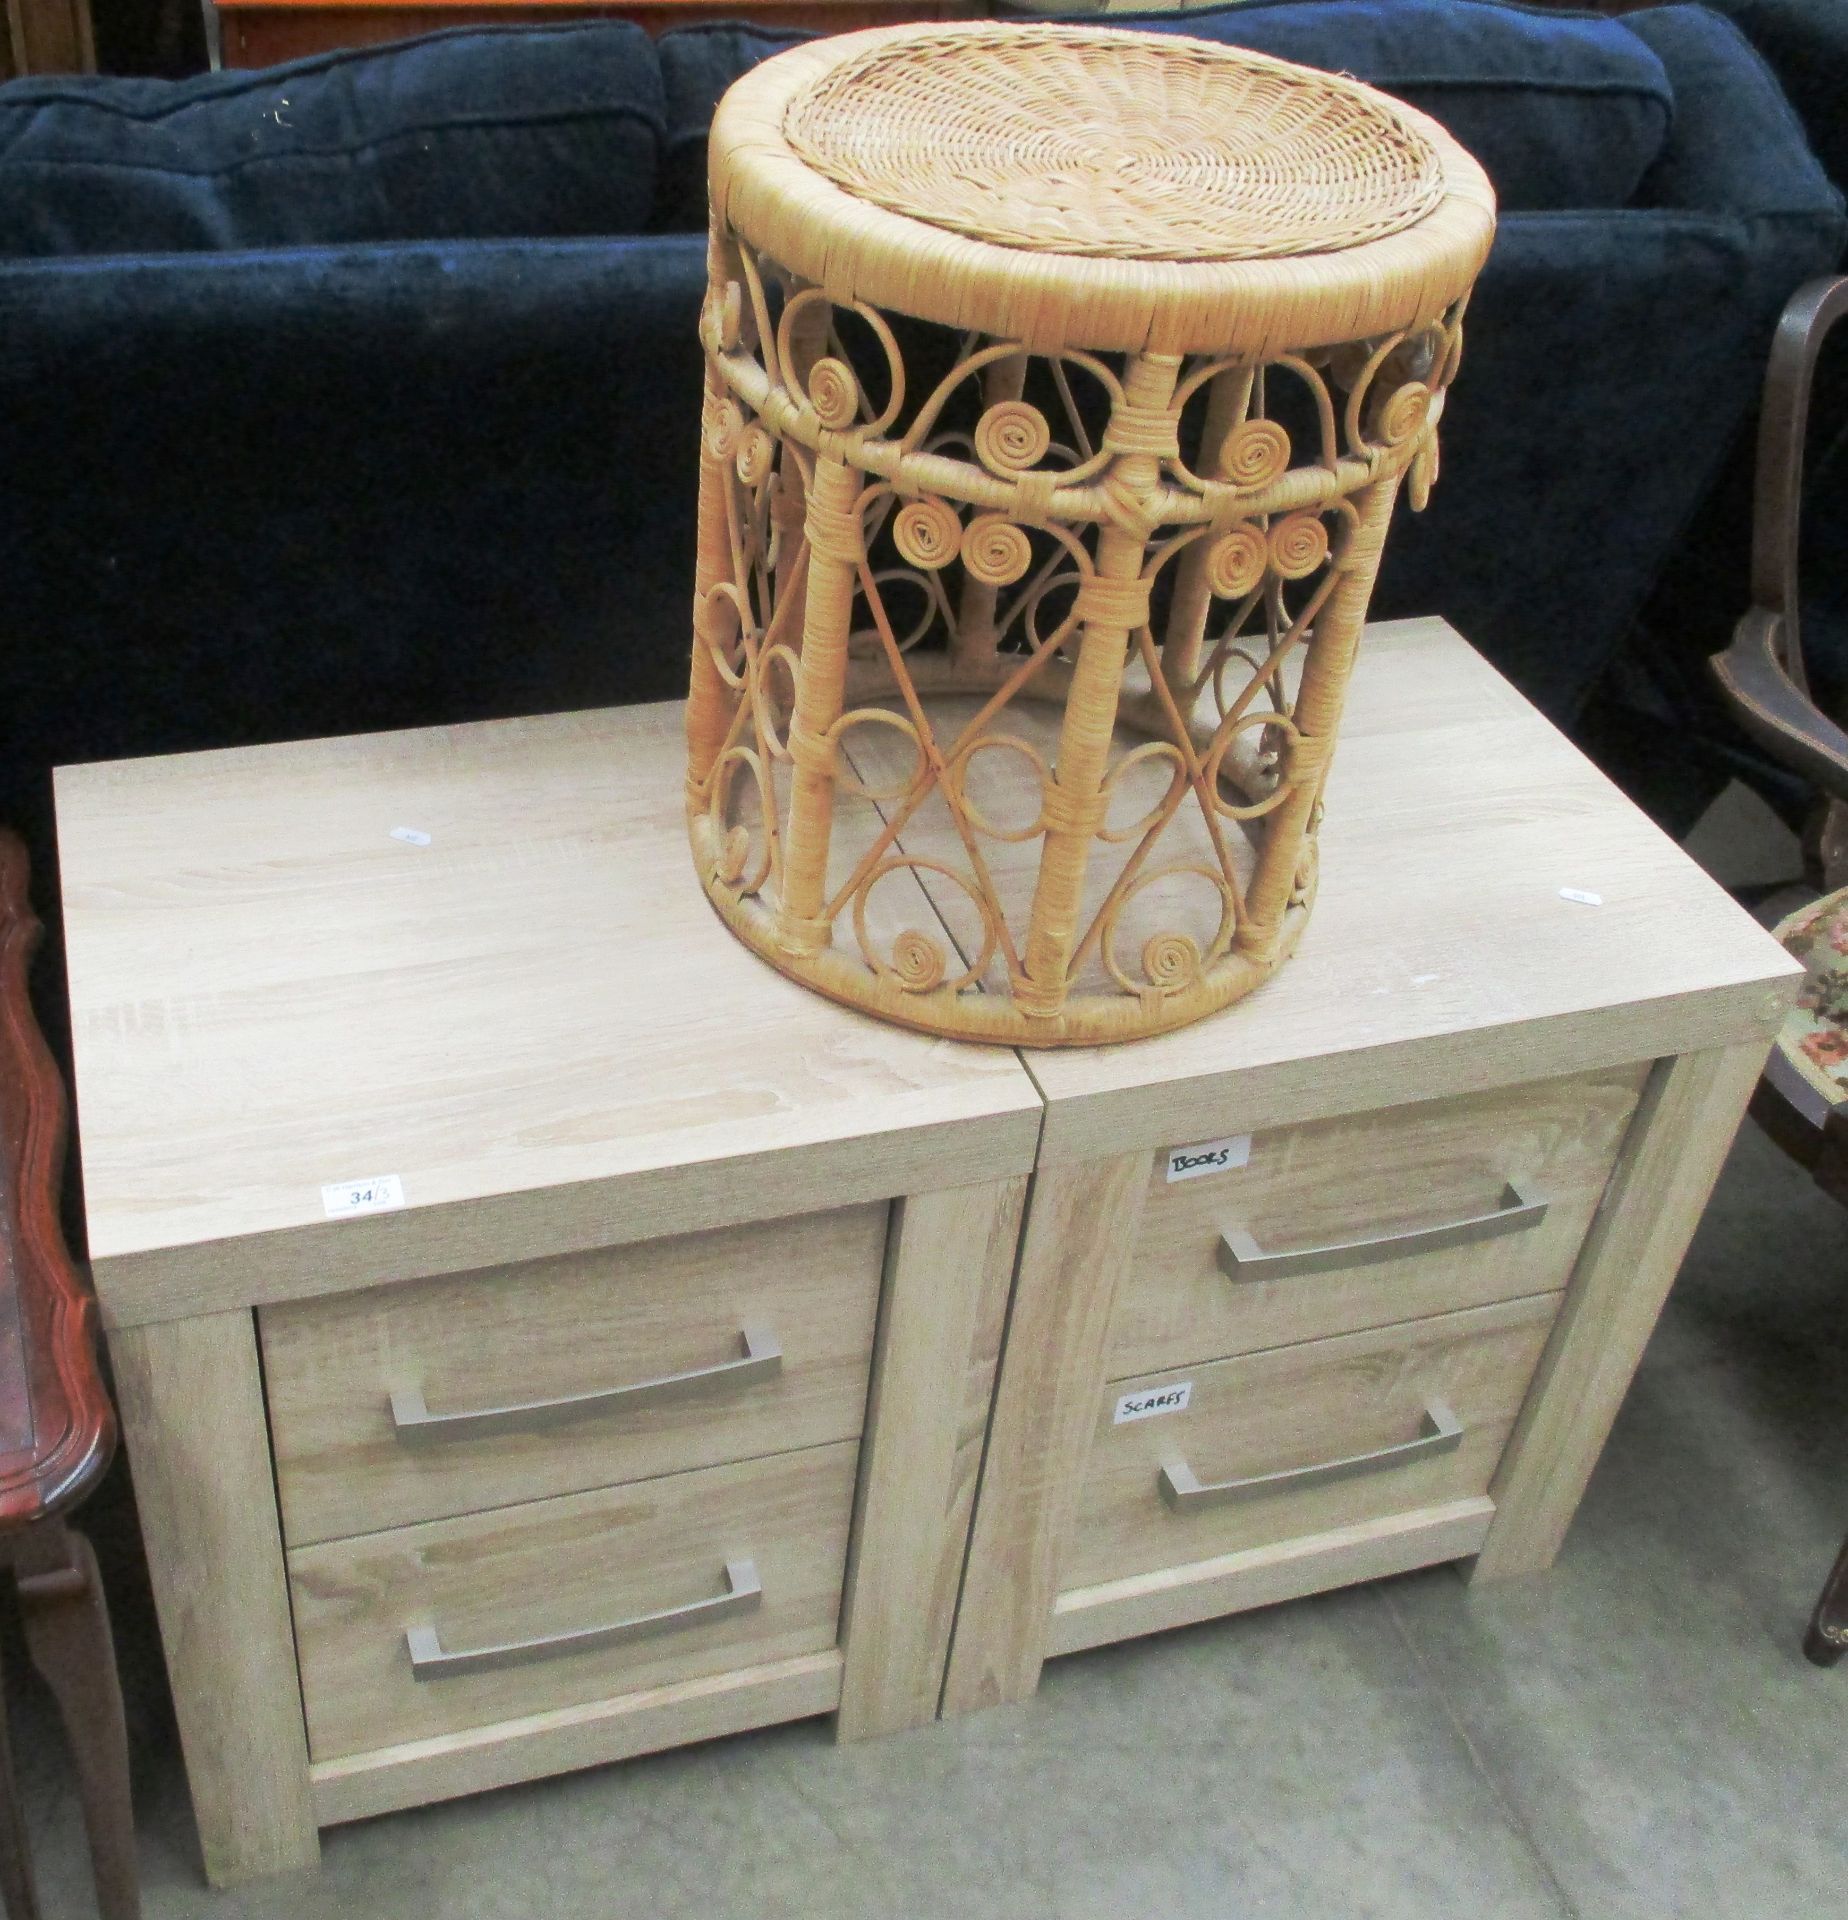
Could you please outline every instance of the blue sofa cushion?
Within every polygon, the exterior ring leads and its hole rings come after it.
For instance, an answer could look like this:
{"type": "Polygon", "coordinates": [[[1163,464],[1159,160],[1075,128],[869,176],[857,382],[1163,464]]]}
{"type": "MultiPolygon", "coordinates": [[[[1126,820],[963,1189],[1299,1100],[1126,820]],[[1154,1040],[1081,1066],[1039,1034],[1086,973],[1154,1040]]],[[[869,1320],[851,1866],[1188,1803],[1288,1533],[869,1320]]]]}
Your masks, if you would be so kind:
{"type": "Polygon", "coordinates": [[[1107,24],[1178,33],[1244,47],[1318,68],[1347,72],[1404,100],[1440,121],[1485,166],[1504,212],[1618,208],[1628,205],[1665,144],[1674,114],[1674,90],[1660,58],[1615,20],[1567,15],[1469,0],[1252,0],[1252,4],[1159,15],[1112,14],[1107,24]]]}
{"type": "Polygon", "coordinates": [[[813,36],[798,30],[768,30],[737,21],[685,27],[663,35],[657,43],[665,97],[665,124],[654,224],[658,231],[702,231],[707,223],[707,143],[715,105],[734,81],[764,59],[813,36]]]}
{"type": "Polygon", "coordinates": [[[384,47],[347,50],[256,72],[230,72],[177,82],[145,79],[35,79],[0,85],[0,252],[20,256],[242,249],[395,240],[638,233],[648,224],[665,109],[658,65],[646,34],[629,23],[587,23],[534,31],[460,30],[384,47]]]}

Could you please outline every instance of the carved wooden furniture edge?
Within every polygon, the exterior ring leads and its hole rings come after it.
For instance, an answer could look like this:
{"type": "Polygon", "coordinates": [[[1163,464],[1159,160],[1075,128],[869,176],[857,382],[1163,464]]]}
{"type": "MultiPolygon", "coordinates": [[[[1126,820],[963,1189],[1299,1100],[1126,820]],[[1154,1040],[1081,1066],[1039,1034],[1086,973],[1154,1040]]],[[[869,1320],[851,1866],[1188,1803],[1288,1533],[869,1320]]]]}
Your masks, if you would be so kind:
{"type": "Polygon", "coordinates": [[[57,1069],[32,1013],[27,987],[29,964],[43,930],[27,903],[27,852],[16,836],[0,829],[0,1289],[16,1288],[33,1407],[56,1428],[21,1452],[0,1456],[0,1525],[34,1519],[73,1504],[103,1472],[113,1449],[116,1425],[95,1358],[96,1302],[68,1255],[58,1215],[66,1124],[64,1093],[57,1069]]]}

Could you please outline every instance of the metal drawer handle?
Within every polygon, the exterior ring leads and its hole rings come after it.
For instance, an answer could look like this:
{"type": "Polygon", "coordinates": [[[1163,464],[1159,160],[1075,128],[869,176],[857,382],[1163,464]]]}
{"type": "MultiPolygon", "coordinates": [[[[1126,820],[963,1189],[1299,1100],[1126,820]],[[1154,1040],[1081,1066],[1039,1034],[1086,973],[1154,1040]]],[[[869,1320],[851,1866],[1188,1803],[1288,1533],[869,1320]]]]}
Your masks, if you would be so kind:
{"type": "Polygon", "coordinates": [[[1162,1498],[1173,1511],[1186,1513],[1272,1492],[1304,1489],[1399,1466],[1457,1450],[1466,1431],[1446,1403],[1434,1400],[1425,1407],[1418,1438],[1330,1462],[1218,1483],[1202,1484],[1184,1460],[1174,1460],[1162,1466],[1158,1480],[1162,1498]]]}
{"type": "Polygon", "coordinates": [[[1266,1252],[1245,1230],[1228,1230],[1222,1234],[1218,1258],[1222,1271],[1233,1280],[1250,1281],[1282,1279],[1305,1274],[1332,1272],[1357,1265],[1430,1252],[1528,1230],[1544,1221],[1550,1202],[1522,1183],[1508,1182],[1497,1210],[1434,1226],[1317,1247],[1266,1252]]]}
{"type": "Polygon", "coordinates": [[[558,1399],[432,1415],[420,1386],[393,1389],[389,1400],[396,1438],[408,1444],[534,1428],[608,1411],[624,1411],[669,1401],[715,1387],[740,1387],[777,1377],[782,1369],[782,1350],[773,1333],[761,1327],[748,1326],[741,1330],[742,1355],[737,1359],[620,1387],[558,1399]]]}
{"type": "Polygon", "coordinates": [[[726,1593],[612,1624],[529,1640],[454,1651],[444,1650],[435,1626],[414,1626],[405,1633],[414,1680],[428,1681],[600,1649],[636,1639],[729,1618],[759,1608],[764,1593],[752,1558],[726,1561],[726,1593]]]}

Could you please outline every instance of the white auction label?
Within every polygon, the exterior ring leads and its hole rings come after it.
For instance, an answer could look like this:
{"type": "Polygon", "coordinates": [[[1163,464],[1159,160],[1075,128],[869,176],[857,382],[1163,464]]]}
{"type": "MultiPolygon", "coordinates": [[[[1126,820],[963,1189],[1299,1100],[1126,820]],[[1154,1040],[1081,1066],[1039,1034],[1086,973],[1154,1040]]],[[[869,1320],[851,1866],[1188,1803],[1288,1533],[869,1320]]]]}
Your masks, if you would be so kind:
{"type": "Polygon", "coordinates": [[[1123,1396],[1117,1401],[1112,1424],[1120,1424],[1184,1410],[1189,1405],[1192,1384],[1191,1380],[1162,1387],[1137,1391],[1123,1396]]]}
{"type": "Polygon", "coordinates": [[[398,826],[390,830],[390,837],[405,844],[421,847],[426,847],[432,844],[432,836],[423,830],[406,826],[398,826]]]}
{"type": "Polygon", "coordinates": [[[1167,1183],[1200,1177],[1233,1168],[1242,1168],[1248,1163],[1252,1137],[1248,1134],[1169,1148],[1166,1157],[1166,1179],[1167,1183]]]}
{"type": "Polygon", "coordinates": [[[405,1205],[401,1176],[392,1174],[327,1184],[321,1190],[326,1217],[332,1218],[397,1209],[405,1205]]]}

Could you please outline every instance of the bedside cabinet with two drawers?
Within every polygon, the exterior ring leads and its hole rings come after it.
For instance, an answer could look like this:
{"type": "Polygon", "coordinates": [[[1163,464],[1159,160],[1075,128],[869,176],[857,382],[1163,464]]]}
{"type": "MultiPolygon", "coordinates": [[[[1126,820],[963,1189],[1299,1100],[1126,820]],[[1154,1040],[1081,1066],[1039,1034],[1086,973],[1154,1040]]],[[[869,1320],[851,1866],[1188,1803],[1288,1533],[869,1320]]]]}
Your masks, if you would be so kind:
{"type": "Polygon", "coordinates": [[[1471,1560],[1476,1578],[1539,1570],[1554,1558],[1797,981],[1783,951],[1445,625],[1430,619],[1368,631],[1327,785],[1320,898],[1296,956],[1258,995],[1213,1020],[1135,1045],[1028,1056],[1047,1107],[944,1703],[962,1711],[1031,1693],[1045,1657],[1440,1561],[1471,1560]]]}
{"type": "Polygon", "coordinates": [[[133,762],[63,773],[59,797],[90,1237],[208,1875],[222,1883],[313,1861],[322,1825],[786,1719],[833,1713],[844,1738],[925,1722],[936,1716],[1041,1102],[1011,1052],[948,1047],[843,1013],[759,964],[712,920],[686,855],[679,714],[648,708],[133,762]]]}

